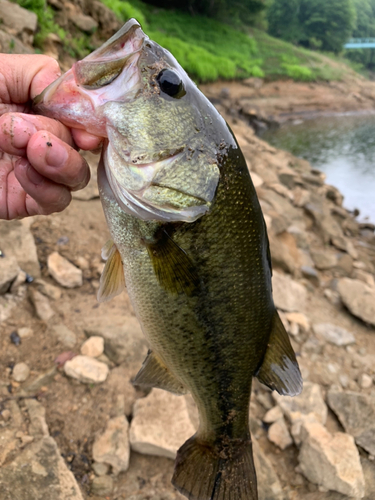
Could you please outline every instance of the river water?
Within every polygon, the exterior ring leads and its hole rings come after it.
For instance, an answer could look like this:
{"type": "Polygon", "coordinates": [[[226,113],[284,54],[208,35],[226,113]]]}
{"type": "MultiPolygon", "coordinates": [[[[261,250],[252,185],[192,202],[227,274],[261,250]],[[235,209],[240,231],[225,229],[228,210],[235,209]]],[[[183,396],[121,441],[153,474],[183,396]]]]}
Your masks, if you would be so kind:
{"type": "Polygon", "coordinates": [[[276,130],[270,130],[264,133],[261,137],[279,149],[283,149],[309,161],[314,166],[327,174],[327,183],[336,186],[344,196],[344,206],[350,210],[356,208],[360,210],[359,220],[369,220],[375,224],[375,114],[350,114],[346,113],[340,115],[321,117],[305,121],[296,121],[290,124],[286,124],[276,130]]]}

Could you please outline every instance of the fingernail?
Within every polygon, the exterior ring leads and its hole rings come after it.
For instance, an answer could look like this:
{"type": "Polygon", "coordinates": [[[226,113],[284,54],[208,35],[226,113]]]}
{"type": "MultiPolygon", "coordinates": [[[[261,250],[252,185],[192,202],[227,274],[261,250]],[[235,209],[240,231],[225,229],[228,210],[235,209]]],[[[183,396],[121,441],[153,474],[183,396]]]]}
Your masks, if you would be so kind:
{"type": "Polygon", "coordinates": [[[31,123],[24,119],[18,116],[11,115],[10,120],[10,129],[11,143],[13,147],[19,149],[25,149],[31,137],[37,130],[35,126],[31,123]]]}
{"type": "Polygon", "coordinates": [[[49,166],[54,167],[60,167],[65,163],[68,158],[68,153],[67,149],[69,146],[65,146],[55,140],[51,139],[47,136],[46,142],[47,150],[46,157],[46,161],[49,166]]]}

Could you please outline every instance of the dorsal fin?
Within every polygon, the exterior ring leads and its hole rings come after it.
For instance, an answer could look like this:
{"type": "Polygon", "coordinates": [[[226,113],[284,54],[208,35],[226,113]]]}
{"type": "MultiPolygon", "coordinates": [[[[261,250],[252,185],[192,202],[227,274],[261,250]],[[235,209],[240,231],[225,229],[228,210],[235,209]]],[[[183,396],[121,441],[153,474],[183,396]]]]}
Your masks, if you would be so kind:
{"type": "Polygon", "coordinates": [[[156,275],[161,286],[166,290],[172,293],[178,294],[183,293],[187,295],[191,295],[199,284],[199,278],[196,272],[195,266],[184,250],[171,238],[164,229],[155,243],[149,243],[145,242],[156,275]]]}
{"type": "Polygon", "coordinates": [[[97,300],[100,302],[104,302],[108,301],[123,291],[125,287],[125,283],[123,266],[121,256],[116,246],[112,240],[108,240],[102,250],[102,257],[106,262],[100,280],[100,284],[97,296],[97,300]]]}
{"type": "Polygon", "coordinates": [[[294,396],[299,394],[302,390],[302,378],[296,358],[287,333],[276,310],[275,312],[272,327],[267,349],[261,366],[256,374],[258,380],[273,390],[275,390],[282,395],[294,396]]]}
{"type": "Polygon", "coordinates": [[[157,356],[155,353],[150,350],[149,351],[146,358],[140,370],[134,379],[133,384],[145,387],[151,387],[163,389],[178,395],[186,394],[188,392],[182,384],[182,383],[175,378],[161,360],[157,356]]]}

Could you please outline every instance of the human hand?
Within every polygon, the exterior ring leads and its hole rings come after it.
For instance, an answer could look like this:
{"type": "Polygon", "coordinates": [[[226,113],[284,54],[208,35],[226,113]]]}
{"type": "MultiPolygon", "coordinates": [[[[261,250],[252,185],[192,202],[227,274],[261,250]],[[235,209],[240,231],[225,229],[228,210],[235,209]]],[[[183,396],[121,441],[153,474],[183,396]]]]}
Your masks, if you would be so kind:
{"type": "Polygon", "coordinates": [[[61,74],[58,65],[54,59],[41,55],[12,55],[0,54],[0,219],[9,220],[39,214],[45,215],[63,210],[71,202],[71,192],[85,187],[91,175],[87,163],[74,148],[75,144],[82,149],[95,149],[100,145],[101,139],[82,130],[69,129],[58,121],[48,118],[29,114],[32,99],[61,74]]]}

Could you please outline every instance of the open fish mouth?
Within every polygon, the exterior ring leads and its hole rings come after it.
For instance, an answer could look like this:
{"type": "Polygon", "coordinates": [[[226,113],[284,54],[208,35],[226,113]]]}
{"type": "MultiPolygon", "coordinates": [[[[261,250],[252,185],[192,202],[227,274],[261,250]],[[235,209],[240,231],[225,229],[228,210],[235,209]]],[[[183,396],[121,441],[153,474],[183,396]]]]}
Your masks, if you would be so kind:
{"type": "Polygon", "coordinates": [[[103,137],[107,137],[105,118],[98,110],[108,101],[131,101],[139,90],[140,86],[140,79],[138,62],[144,42],[149,39],[143,32],[137,20],[131,19],[111,38],[102,46],[82,60],[75,63],[72,68],[50,85],[39,95],[33,100],[33,109],[36,113],[60,120],[67,126],[83,129],[93,134],[103,137]]]}

